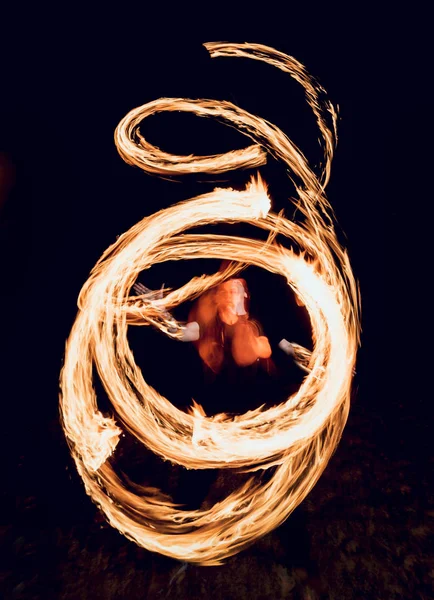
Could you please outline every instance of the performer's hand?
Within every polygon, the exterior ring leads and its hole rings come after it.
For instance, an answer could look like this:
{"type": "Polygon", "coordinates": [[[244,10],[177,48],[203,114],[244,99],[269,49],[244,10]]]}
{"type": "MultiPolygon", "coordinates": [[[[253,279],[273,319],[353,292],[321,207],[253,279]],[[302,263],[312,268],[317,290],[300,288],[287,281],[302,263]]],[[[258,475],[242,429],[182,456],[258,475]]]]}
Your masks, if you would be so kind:
{"type": "Polygon", "coordinates": [[[294,358],[295,352],[294,354],[294,349],[291,343],[285,339],[283,338],[279,343],[278,345],[281,350],[286,354],[291,357],[294,358]]]}
{"type": "Polygon", "coordinates": [[[200,329],[199,325],[196,321],[192,321],[187,323],[183,330],[183,334],[180,340],[186,342],[196,341],[200,338],[200,329]]]}

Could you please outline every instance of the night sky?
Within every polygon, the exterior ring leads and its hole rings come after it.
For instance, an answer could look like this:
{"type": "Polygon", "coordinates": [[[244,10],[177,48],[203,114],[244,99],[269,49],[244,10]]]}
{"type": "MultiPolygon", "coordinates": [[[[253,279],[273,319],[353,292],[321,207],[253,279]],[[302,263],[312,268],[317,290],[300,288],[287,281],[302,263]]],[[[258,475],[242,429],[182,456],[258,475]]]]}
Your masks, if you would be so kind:
{"type": "MultiPolygon", "coordinates": [[[[254,33],[245,26],[237,34],[171,35],[161,22],[147,24],[145,35],[131,22],[117,38],[114,28],[67,24],[63,19],[30,39],[23,33],[10,42],[0,109],[1,267],[2,365],[3,455],[7,457],[2,530],[7,554],[3,583],[7,598],[320,598],[432,599],[434,564],[431,551],[434,512],[432,447],[427,439],[430,415],[427,393],[407,394],[407,381],[420,378],[408,342],[411,329],[404,318],[408,260],[400,256],[412,243],[401,232],[411,216],[404,208],[413,185],[415,155],[404,157],[398,148],[414,145],[412,119],[425,114],[427,97],[415,101],[413,84],[401,74],[413,63],[395,37],[377,27],[334,24],[334,29],[299,30],[290,34],[254,33]],[[66,339],[75,317],[77,296],[94,264],[108,245],[145,215],[219,186],[243,187],[251,172],[229,172],[219,177],[205,175],[160,180],[122,162],[112,141],[115,127],[128,110],[162,96],[226,99],[280,127],[302,150],[313,166],[320,160],[317,126],[300,89],[287,75],[255,61],[211,58],[200,43],[222,39],[265,43],[299,59],[326,89],[332,102],[339,105],[338,143],[327,193],[338,220],[338,236],[347,249],[361,290],[363,330],[350,416],[342,441],[318,485],[286,523],[220,568],[189,567],[169,584],[180,563],[140,550],[107,525],[85,493],[70,458],[58,419],[58,378],[66,339]]],[[[144,122],[142,130],[148,140],[168,152],[210,154],[243,147],[251,142],[235,130],[212,121],[183,114],[164,114],[144,122]]],[[[190,350],[165,345],[161,338],[138,327],[130,336],[145,372],[149,368],[157,388],[180,406],[198,389],[190,379],[195,371],[190,350]],[[149,334],[156,346],[151,360],[145,349],[149,334]]],[[[309,343],[309,325],[297,311],[279,278],[252,269],[245,271],[252,295],[252,311],[274,344],[282,337],[309,343]]],[[[208,475],[196,480],[164,471],[157,482],[188,502],[199,504],[214,481],[208,475]],[[199,493],[185,496],[185,485],[199,493]]],[[[152,270],[143,284],[176,286],[214,266],[189,263],[152,270]]],[[[281,165],[271,159],[261,172],[268,184],[274,211],[286,207],[293,191],[281,165]]],[[[145,464],[151,482],[153,460],[127,447],[122,464],[137,475],[145,464]]],[[[418,37],[408,25],[406,42],[418,37]]]]}

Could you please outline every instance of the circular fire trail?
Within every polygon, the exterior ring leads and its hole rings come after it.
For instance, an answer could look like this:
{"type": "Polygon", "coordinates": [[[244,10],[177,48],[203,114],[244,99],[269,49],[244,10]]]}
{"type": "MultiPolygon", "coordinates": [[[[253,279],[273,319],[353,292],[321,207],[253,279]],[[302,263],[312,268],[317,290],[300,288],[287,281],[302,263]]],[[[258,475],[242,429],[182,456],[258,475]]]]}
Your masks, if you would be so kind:
{"type": "Polygon", "coordinates": [[[332,210],[325,195],[336,138],[336,110],[325,98],[325,92],[296,59],[260,44],[206,43],[211,57],[248,57],[282,69],[302,85],[320,130],[325,159],[320,174],[314,174],[300,150],[276,126],[226,101],[161,98],[132,110],[118,125],[114,137],[120,155],[127,162],[154,174],[221,173],[229,170],[264,165],[268,153],[284,163],[297,192],[296,206],[301,217],[297,223],[272,212],[266,186],[259,175],[248,183],[244,191],[218,189],[150,215],[133,226],[105,251],[80,292],[78,313],[67,343],[61,378],[60,406],[63,426],[76,466],[88,493],[114,527],[142,547],[184,561],[215,566],[282,523],[315,485],[339,442],[348,415],[352,377],[359,340],[359,294],[346,251],[337,243],[332,210]],[[312,352],[294,344],[295,358],[308,372],[299,390],[278,406],[257,409],[235,417],[224,414],[208,417],[197,403],[188,414],[176,408],[145,381],[126,340],[128,325],[152,325],[173,339],[181,339],[186,325],[176,321],[169,311],[181,303],[198,297],[247,265],[254,265],[283,276],[309,313],[314,344],[312,352]],[[162,493],[143,487],[138,495],[125,487],[113,468],[117,444],[124,429],[160,457],[192,469],[239,469],[253,473],[248,483],[208,510],[183,510],[162,493]],[[152,146],[138,131],[143,118],[162,111],[187,111],[199,116],[216,118],[246,134],[254,143],[240,150],[212,156],[174,156],[152,146]],[[230,260],[227,270],[193,279],[179,289],[137,296],[130,293],[139,274],[158,262],[210,258],[230,260]],[[193,227],[222,222],[244,222],[269,232],[267,242],[239,237],[183,233],[193,227]],[[91,375],[95,366],[110,400],[117,420],[100,413],[91,375]],[[259,480],[257,473],[273,466],[273,476],[265,482],[259,480]],[[289,241],[284,247],[275,242],[276,235],[289,241]]]}

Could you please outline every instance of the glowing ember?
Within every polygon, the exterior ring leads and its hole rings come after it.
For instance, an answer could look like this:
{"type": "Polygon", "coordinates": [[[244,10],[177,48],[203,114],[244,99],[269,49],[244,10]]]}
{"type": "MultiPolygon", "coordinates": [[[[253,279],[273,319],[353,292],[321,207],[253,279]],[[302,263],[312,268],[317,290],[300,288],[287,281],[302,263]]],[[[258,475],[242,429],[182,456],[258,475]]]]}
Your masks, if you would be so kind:
{"type": "MultiPolygon", "coordinates": [[[[298,224],[271,212],[265,184],[259,176],[242,191],[221,188],[146,217],[118,239],[101,257],[81,292],[77,317],[67,343],[64,367],[61,374],[61,411],[65,433],[87,492],[100,507],[112,525],[142,547],[179,559],[207,565],[217,564],[282,523],[315,485],[338,443],[348,415],[351,381],[359,338],[359,296],[346,252],[339,246],[333,226],[332,210],[323,192],[329,177],[335,138],[336,112],[330,103],[318,100],[324,93],[298,61],[271,48],[254,44],[205,43],[212,56],[248,57],[271,64],[288,73],[303,86],[324,140],[324,168],[318,177],[313,173],[299,149],[276,127],[228,102],[163,98],[134,109],[119,123],[115,134],[116,146],[125,161],[155,174],[213,173],[265,164],[267,152],[283,161],[298,193],[297,206],[304,220],[298,224]],[[263,407],[234,418],[224,414],[208,418],[201,406],[194,404],[189,415],[179,410],[145,382],[126,340],[128,324],[152,325],[174,339],[189,339],[190,331],[171,316],[169,309],[201,295],[238,272],[245,265],[254,265],[285,277],[300,303],[304,304],[310,316],[314,345],[313,353],[293,343],[295,358],[308,374],[299,390],[285,402],[266,411],[263,407]],[[124,487],[107,458],[114,453],[123,429],[98,411],[92,380],[93,364],[97,369],[121,425],[159,456],[192,469],[239,468],[253,472],[249,482],[208,510],[183,511],[155,490],[143,488],[138,496],[124,487]],[[181,110],[220,119],[238,128],[256,143],[245,149],[209,157],[170,155],[149,144],[137,131],[142,119],[156,112],[181,110]],[[233,261],[225,271],[193,279],[179,289],[133,296],[130,292],[140,272],[159,262],[213,257],[233,261]],[[227,236],[183,234],[184,230],[195,226],[228,221],[249,223],[270,232],[268,242],[227,236]],[[274,475],[265,484],[253,473],[275,465],[274,475]],[[273,242],[277,233],[289,240],[287,249],[273,242]]],[[[283,339],[279,346],[287,352],[289,343],[283,339]]]]}

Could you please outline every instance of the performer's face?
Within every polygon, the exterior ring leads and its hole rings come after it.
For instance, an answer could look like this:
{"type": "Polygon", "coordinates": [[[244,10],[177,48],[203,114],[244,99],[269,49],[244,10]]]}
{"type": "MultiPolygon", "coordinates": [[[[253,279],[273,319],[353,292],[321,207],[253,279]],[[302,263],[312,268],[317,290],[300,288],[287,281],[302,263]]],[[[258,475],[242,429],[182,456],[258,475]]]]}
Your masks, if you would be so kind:
{"type": "Polygon", "coordinates": [[[238,279],[232,279],[220,285],[217,291],[217,304],[219,316],[224,323],[231,325],[235,324],[237,322],[239,315],[243,315],[247,314],[245,304],[245,299],[247,296],[243,283],[238,279]]]}

